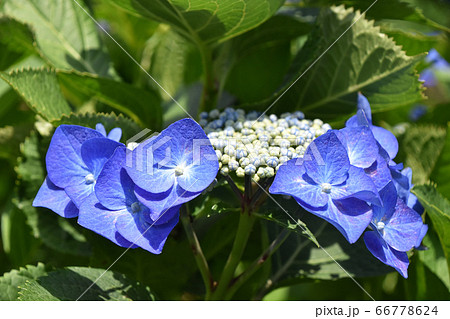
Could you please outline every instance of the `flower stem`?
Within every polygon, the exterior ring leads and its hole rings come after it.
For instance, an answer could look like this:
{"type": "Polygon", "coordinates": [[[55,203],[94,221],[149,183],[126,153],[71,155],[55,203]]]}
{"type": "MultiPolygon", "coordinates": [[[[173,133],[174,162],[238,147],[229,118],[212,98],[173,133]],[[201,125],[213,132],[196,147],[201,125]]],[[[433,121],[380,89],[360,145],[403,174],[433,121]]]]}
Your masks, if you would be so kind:
{"type": "Polygon", "coordinates": [[[229,300],[234,294],[255,272],[259,270],[266,261],[273,255],[289,236],[291,233],[290,229],[284,228],[273,241],[268,247],[248,268],[240,275],[235,279],[230,288],[225,296],[225,300],[229,300]]]}
{"type": "Polygon", "coordinates": [[[223,300],[229,288],[231,282],[233,278],[237,267],[240,261],[245,248],[252,228],[255,220],[255,216],[251,215],[245,209],[240,216],[239,223],[236,235],[233,246],[223,271],[218,283],[217,289],[212,293],[211,300],[223,300]]]}
{"type": "Polygon", "coordinates": [[[209,299],[212,291],[213,281],[211,273],[206,259],[204,255],[196,234],[192,224],[191,219],[186,206],[186,204],[181,207],[181,220],[184,228],[196,262],[202,277],[204,283],[205,289],[205,299],[209,299]]]}

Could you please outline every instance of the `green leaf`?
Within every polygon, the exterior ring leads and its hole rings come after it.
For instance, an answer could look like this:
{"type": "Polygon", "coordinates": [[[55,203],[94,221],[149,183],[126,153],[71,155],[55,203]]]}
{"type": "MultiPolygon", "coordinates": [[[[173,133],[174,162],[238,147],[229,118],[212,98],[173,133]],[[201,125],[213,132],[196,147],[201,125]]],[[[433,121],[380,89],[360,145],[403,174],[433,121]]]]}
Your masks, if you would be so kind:
{"type": "Polygon", "coordinates": [[[441,36],[423,34],[423,25],[411,22],[399,20],[383,20],[378,24],[380,27],[382,32],[393,38],[396,44],[402,46],[402,49],[409,55],[415,55],[427,52],[437,44],[441,36]]]}
{"type": "Polygon", "coordinates": [[[437,187],[440,193],[445,194],[450,194],[450,122],[447,127],[447,134],[445,139],[445,143],[434,167],[435,167],[431,175],[431,180],[437,183],[437,187]]]}
{"type": "Polygon", "coordinates": [[[220,72],[225,90],[238,98],[241,103],[248,103],[260,101],[269,97],[282,83],[291,61],[291,40],[308,33],[312,27],[309,24],[303,23],[287,15],[276,15],[258,27],[227,42],[220,50],[221,54],[219,61],[222,67],[220,72]]]}
{"type": "Polygon", "coordinates": [[[9,202],[5,208],[1,215],[1,231],[2,247],[13,267],[17,267],[33,260],[35,250],[39,241],[33,238],[30,227],[28,226],[25,214],[19,210],[17,208],[13,203],[9,202]]]}
{"type": "Polygon", "coordinates": [[[9,272],[4,274],[0,279],[0,300],[5,301],[13,301],[17,300],[19,290],[19,286],[23,286],[28,280],[32,280],[36,279],[41,276],[46,275],[46,268],[44,264],[38,262],[37,266],[28,265],[17,270],[13,270],[9,272]]]}
{"type": "Polygon", "coordinates": [[[429,227],[427,233],[422,242],[424,246],[428,247],[428,249],[423,251],[418,251],[417,253],[420,259],[446,286],[450,291],[450,275],[448,270],[447,261],[443,250],[438,236],[432,227],[429,227]]]}
{"type": "Polygon", "coordinates": [[[182,0],[119,0],[121,1],[109,1],[126,10],[135,14],[145,16],[150,18],[170,25],[177,29],[177,31],[195,42],[199,40],[206,42],[224,41],[247,31],[259,25],[272,16],[284,1],[282,0],[226,0],[214,1],[192,0],[188,1],[182,0]]]}
{"type": "Polygon", "coordinates": [[[306,112],[311,117],[316,116],[326,120],[331,118],[342,117],[354,111],[356,106],[356,93],[361,90],[369,99],[373,113],[399,106],[416,102],[423,99],[421,84],[414,70],[414,66],[422,57],[408,57],[394,41],[380,32],[378,27],[373,27],[373,21],[366,20],[359,12],[341,6],[323,9],[317,19],[316,26],[311,33],[308,41],[294,60],[289,81],[283,89],[275,95],[274,99],[281,96],[281,93],[290,88],[274,106],[274,110],[282,110],[296,108],[306,112]]]}
{"type": "Polygon", "coordinates": [[[41,68],[37,69],[27,68],[28,69],[16,70],[9,73],[0,72],[0,77],[8,83],[24,100],[34,111],[46,119],[50,121],[58,119],[65,114],[69,114],[71,110],[64,98],[60,89],[55,72],[51,69],[41,68]]]}
{"type": "Polygon", "coordinates": [[[142,130],[136,123],[120,114],[121,115],[117,115],[113,113],[105,114],[107,113],[95,113],[75,114],[73,113],[68,116],[64,116],[58,120],[51,122],[56,127],[62,124],[79,125],[95,129],[96,123],[102,123],[107,131],[109,131],[116,127],[120,127],[122,130],[122,141],[126,141],[131,138],[142,130]]]}
{"type": "Polygon", "coordinates": [[[37,44],[44,57],[55,67],[65,69],[74,69],[101,75],[113,75],[109,58],[105,50],[100,41],[95,24],[90,18],[74,1],[66,0],[62,1],[58,0],[49,0],[45,1],[35,0],[6,0],[4,7],[5,13],[24,23],[31,25],[35,33],[37,44]]]}
{"type": "Polygon", "coordinates": [[[303,216],[308,213],[298,205],[298,204],[293,198],[286,199],[281,196],[274,196],[275,203],[269,198],[264,203],[256,214],[259,217],[274,222],[283,227],[291,230],[309,239],[317,246],[320,246],[312,231],[308,228],[307,224],[303,220],[303,216]]]}
{"type": "Polygon", "coordinates": [[[157,130],[161,129],[162,117],[161,102],[158,94],[152,90],[145,90],[129,84],[84,73],[58,71],[57,75],[62,84],[67,88],[73,92],[77,91],[108,105],[123,113],[142,126],[157,130]]]}
{"type": "Polygon", "coordinates": [[[418,198],[420,202],[424,207],[433,224],[434,229],[438,235],[445,255],[447,260],[447,268],[450,274],[450,234],[448,230],[450,229],[450,203],[448,199],[444,197],[431,185],[422,185],[420,186],[415,186],[413,190],[414,193],[418,198]]]}
{"type": "Polygon", "coordinates": [[[39,277],[37,280],[29,281],[23,286],[19,293],[19,300],[28,301],[60,300],[73,301],[78,299],[83,300],[113,300],[117,301],[122,300],[144,300],[151,301],[155,299],[149,288],[131,280],[119,273],[102,269],[79,267],[68,267],[63,270],[59,270],[48,273],[48,275],[39,277]]]}
{"type": "Polygon", "coordinates": [[[149,64],[149,72],[164,89],[163,91],[153,80],[147,78],[149,85],[160,91],[161,97],[168,102],[170,98],[164,90],[173,96],[184,86],[190,85],[194,82],[199,80],[202,73],[201,57],[198,50],[188,41],[170,28],[162,24],[148,41],[145,50],[145,59],[149,64]]]}
{"type": "Polygon", "coordinates": [[[0,17],[0,70],[5,70],[22,59],[31,54],[36,52],[34,45],[34,37],[28,26],[25,25],[9,17],[0,17]]]}
{"type": "Polygon", "coordinates": [[[401,143],[401,148],[405,155],[405,165],[411,167],[413,171],[413,183],[421,184],[428,181],[433,170],[444,145],[445,137],[446,133],[445,129],[434,125],[420,125],[416,126],[412,126],[407,130],[401,143]]]}

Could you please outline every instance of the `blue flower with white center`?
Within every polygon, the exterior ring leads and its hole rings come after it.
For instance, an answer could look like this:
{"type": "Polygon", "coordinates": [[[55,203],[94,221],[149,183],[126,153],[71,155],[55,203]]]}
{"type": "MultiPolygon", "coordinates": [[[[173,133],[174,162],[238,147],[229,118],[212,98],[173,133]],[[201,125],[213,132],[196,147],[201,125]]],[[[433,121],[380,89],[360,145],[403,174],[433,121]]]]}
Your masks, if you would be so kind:
{"type": "Polygon", "coordinates": [[[146,206],[152,210],[159,213],[166,209],[168,203],[160,198],[167,198],[187,191],[191,196],[178,198],[178,205],[197,196],[213,182],[219,169],[219,163],[215,152],[202,128],[194,121],[190,119],[183,119],[174,123],[160,133],[157,137],[146,143],[142,143],[128,155],[128,161],[126,169],[133,182],[142,190],[148,192],[146,206]],[[159,200],[151,201],[152,195],[159,200]]]}
{"type": "Polygon", "coordinates": [[[300,205],[310,212],[330,222],[341,232],[350,243],[354,243],[361,235],[372,219],[372,212],[370,206],[365,202],[374,203],[379,203],[378,193],[374,184],[361,168],[351,165],[345,148],[338,138],[335,131],[331,131],[317,138],[307,149],[304,160],[293,159],[280,166],[273,183],[269,191],[274,194],[292,195],[300,205]]]}
{"type": "Polygon", "coordinates": [[[136,187],[124,168],[127,150],[122,147],[117,149],[111,158],[105,163],[104,168],[98,178],[95,187],[95,192],[88,197],[80,208],[78,223],[82,226],[96,232],[120,246],[133,248],[137,246],[156,254],[160,253],[169,234],[178,221],[179,206],[175,202],[160,214],[156,214],[143,204],[135,194],[136,187]]]}
{"type": "Polygon", "coordinates": [[[380,197],[382,202],[382,206],[372,205],[373,217],[371,224],[373,231],[369,231],[364,234],[364,240],[369,251],[377,258],[384,263],[394,268],[405,278],[407,278],[407,269],[409,262],[406,252],[416,246],[418,241],[422,239],[425,234],[422,234],[423,227],[423,223],[419,214],[407,206],[397,195],[396,189],[391,181],[384,189],[380,191],[380,197]]]}
{"type": "Polygon", "coordinates": [[[357,114],[352,117],[347,121],[346,126],[349,127],[368,126],[371,130],[375,138],[381,146],[387,153],[390,159],[394,159],[398,152],[398,142],[394,135],[389,131],[381,127],[376,126],[372,125],[372,118],[370,105],[366,97],[365,97],[360,93],[358,93],[358,109],[357,114]]]}
{"type": "Polygon", "coordinates": [[[102,134],[103,136],[108,138],[117,142],[121,142],[120,141],[122,135],[122,131],[121,128],[113,128],[107,135],[105,128],[102,123],[97,123],[96,126],[96,130],[102,134]]]}
{"type": "Polygon", "coordinates": [[[33,202],[33,206],[38,207],[45,207],[51,209],[62,217],[77,217],[77,210],[88,196],[93,193],[96,180],[102,169],[104,164],[112,155],[117,147],[124,145],[107,138],[103,137],[102,133],[92,129],[75,125],[61,125],[56,129],[51,141],[46,157],[46,166],[48,175],[35,198],[33,202]]]}

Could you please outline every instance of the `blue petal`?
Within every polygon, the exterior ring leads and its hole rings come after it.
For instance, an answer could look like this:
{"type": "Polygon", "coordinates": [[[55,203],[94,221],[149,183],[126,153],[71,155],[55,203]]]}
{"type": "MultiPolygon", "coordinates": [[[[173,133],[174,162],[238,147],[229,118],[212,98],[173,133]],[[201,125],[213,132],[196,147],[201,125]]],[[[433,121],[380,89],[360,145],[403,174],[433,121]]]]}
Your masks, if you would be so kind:
{"type": "Polygon", "coordinates": [[[366,229],[370,222],[372,217],[372,212],[369,205],[368,205],[363,201],[353,198],[333,201],[329,200],[328,205],[320,209],[312,209],[306,206],[296,198],[295,198],[301,206],[311,213],[324,219],[329,222],[338,229],[347,240],[351,243],[356,242],[363,232],[366,229]]]}
{"type": "Polygon", "coordinates": [[[331,193],[331,197],[334,199],[343,199],[352,197],[356,198],[372,203],[377,204],[381,204],[376,187],[372,180],[366,175],[364,170],[360,168],[354,166],[350,166],[348,173],[348,178],[345,182],[340,185],[336,185],[332,186],[331,193]]]}
{"type": "Polygon", "coordinates": [[[369,127],[363,126],[353,128],[345,128],[340,130],[338,136],[341,140],[342,144],[346,147],[351,165],[362,168],[368,168],[374,163],[378,156],[379,149],[376,141],[369,127]]]}
{"type": "Polygon", "coordinates": [[[119,142],[122,136],[122,132],[121,128],[113,128],[109,133],[107,137],[112,140],[118,142],[119,142]]]}
{"type": "Polygon", "coordinates": [[[82,226],[93,231],[102,236],[110,240],[121,247],[132,247],[133,244],[118,233],[115,226],[118,217],[125,214],[129,214],[125,206],[120,210],[109,210],[100,204],[96,198],[95,194],[91,194],[84,202],[80,209],[78,223],[82,226]]]}
{"type": "Polygon", "coordinates": [[[98,177],[95,187],[95,193],[100,203],[105,207],[112,210],[120,210],[127,205],[137,200],[134,195],[134,184],[123,167],[126,157],[127,150],[121,147],[116,149],[116,150],[112,156],[105,164],[102,171],[98,177]]]}
{"type": "Polygon", "coordinates": [[[72,218],[78,216],[78,210],[77,208],[62,188],[59,188],[51,182],[49,178],[47,177],[38,192],[33,202],[33,207],[44,207],[50,209],[59,215],[66,218],[72,218]]]}
{"type": "Polygon", "coordinates": [[[92,138],[103,137],[100,133],[92,129],[74,125],[61,125],[56,130],[52,138],[46,157],[46,161],[48,176],[55,185],[61,188],[65,188],[71,185],[75,185],[88,174],[90,173],[87,167],[84,163],[81,157],[81,145],[86,141],[92,138]]]}
{"type": "Polygon", "coordinates": [[[364,234],[364,240],[367,247],[372,254],[383,263],[396,269],[404,278],[408,278],[407,270],[409,263],[408,257],[406,253],[397,251],[385,243],[383,239],[378,236],[377,232],[369,231],[364,234]]]}
{"type": "Polygon", "coordinates": [[[96,125],[96,131],[100,133],[105,137],[107,136],[105,128],[103,125],[104,124],[98,123],[96,125]]]}
{"type": "Polygon", "coordinates": [[[350,162],[345,148],[339,140],[334,131],[328,131],[328,132],[314,140],[308,147],[303,160],[307,175],[317,184],[328,183],[333,185],[343,183],[347,178],[347,173],[350,166],[350,162]]]}
{"type": "Polygon", "coordinates": [[[90,184],[86,184],[85,179],[84,177],[78,180],[78,182],[74,181],[73,185],[68,186],[63,189],[66,193],[78,208],[82,205],[85,199],[91,195],[94,191],[94,183],[90,184]]]}
{"type": "Polygon", "coordinates": [[[106,162],[113,154],[117,147],[124,147],[123,144],[114,141],[107,138],[93,138],[83,143],[81,147],[81,155],[84,162],[87,167],[92,174],[97,178],[106,162]]]}
{"type": "Polygon", "coordinates": [[[414,194],[410,193],[406,202],[407,206],[411,208],[419,214],[422,215],[424,212],[424,208],[417,198],[414,194]]]}
{"type": "Polygon", "coordinates": [[[395,187],[391,181],[382,189],[381,189],[379,193],[381,201],[381,205],[373,205],[373,211],[374,213],[373,220],[375,223],[381,221],[386,223],[391,217],[394,213],[398,198],[397,193],[395,187]]]}
{"type": "MultiPolygon", "coordinates": [[[[180,206],[180,205],[189,201],[201,194],[202,193],[194,193],[188,192],[182,189],[178,186],[175,186],[169,190],[163,193],[150,193],[136,186],[135,189],[135,194],[138,200],[144,205],[150,209],[150,217],[153,221],[157,219],[163,214],[167,216],[166,211],[175,206],[180,206]]],[[[160,222],[164,222],[164,218],[163,220],[160,222]]]]}
{"type": "Polygon", "coordinates": [[[398,146],[399,148],[398,142],[395,136],[389,131],[381,127],[376,126],[372,126],[371,129],[374,136],[381,146],[388,154],[390,159],[394,159],[398,152],[398,146]]]}
{"type": "Polygon", "coordinates": [[[390,219],[386,224],[383,234],[384,239],[390,246],[396,250],[406,252],[415,246],[420,236],[423,223],[421,216],[410,208],[400,199],[398,198],[394,213],[390,219]]]}
{"type": "Polygon", "coordinates": [[[369,168],[365,169],[365,173],[369,176],[374,183],[378,191],[385,187],[388,183],[392,181],[391,171],[390,170],[384,158],[380,155],[379,155],[374,163],[369,168]]]}
{"type": "Polygon", "coordinates": [[[144,214],[133,214],[129,213],[129,214],[120,215],[116,223],[116,228],[121,235],[136,245],[152,253],[157,254],[161,253],[165,242],[169,234],[178,222],[178,214],[175,214],[171,220],[164,224],[158,225],[148,222],[148,219],[144,218],[144,214]]]}
{"type": "Polygon", "coordinates": [[[175,162],[170,157],[170,149],[167,144],[170,139],[167,137],[158,140],[159,136],[156,136],[141,143],[132,151],[127,150],[125,169],[135,184],[148,191],[154,193],[164,192],[170,189],[175,182],[174,168],[175,162]],[[159,167],[154,158],[154,148],[158,149],[163,148],[168,151],[166,159],[173,167],[169,168],[165,167],[159,167]]]}
{"type": "Polygon", "coordinates": [[[428,230],[428,226],[427,224],[423,224],[420,231],[420,234],[414,246],[416,248],[422,247],[421,246],[421,244],[428,230]]]}
{"type": "Polygon", "coordinates": [[[320,185],[318,185],[305,174],[305,166],[297,164],[297,159],[293,159],[281,165],[269,190],[270,193],[275,194],[281,194],[294,196],[304,204],[313,208],[319,208],[327,205],[329,196],[321,191],[320,185]]]}
{"type": "Polygon", "coordinates": [[[357,106],[359,110],[363,112],[369,123],[370,124],[372,124],[372,119],[371,110],[369,102],[365,96],[359,92],[358,95],[358,99],[357,106]]]}

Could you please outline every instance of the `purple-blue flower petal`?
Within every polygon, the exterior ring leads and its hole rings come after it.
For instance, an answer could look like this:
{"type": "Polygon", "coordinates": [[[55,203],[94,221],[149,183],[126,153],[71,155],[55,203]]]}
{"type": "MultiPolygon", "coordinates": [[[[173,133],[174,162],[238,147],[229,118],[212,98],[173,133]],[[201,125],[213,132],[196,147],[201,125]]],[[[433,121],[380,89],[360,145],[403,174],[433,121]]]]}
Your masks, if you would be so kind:
{"type": "Polygon", "coordinates": [[[408,257],[406,253],[397,251],[389,246],[375,231],[369,231],[364,234],[364,240],[367,247],[372,254],[378,259],[385,264],[390,266],[396,269],[404,278],[408,278],[407,270],[409,263],[408,257]]]}
{"type": "Polygon", "coordinates": [[[407,251],[414,247],[420,237],[423,224],[421,216],[416,212],[410,208],[400,199],[398,199],[395,208],[395,212],[386,224],[384,228],[383,235],[384,240],[394,249],[400,251],[407,251]]]}
{"type": "Polygon", "coordinates": [[[390,159],[394,159],[398,152],[398,148],[399,148],[398,142],[395,136],[389,131],[381,127],[376,126],[372,126],[371,129],[374,136],[381,146],[388,154],[390,159]]]}
{"type": "Polygon", "coordinates": [[[364,170],[360,168],[354,166],[350,166],[348,173],[348,178],[345,182],[340,185],[335,185],[331,188],[331,192],[330,194],[333,199],[343,199],[351,197],[357,198],[368,202],[376,204],[380,204],[380,200],[378,195],[378,191],[375,185],[368,175],[367,176],[364,170]]]}
{"type": "Polygon", "coordinates": [[[81,147],[81,155],[84,163],[87,167],[90,172],[97,178],[106,162],[113,154],[117,147],[125,147],[120,143],[103,137],[101,138],[93,138],[84,142],[81,147]]]}
{"type": "Polygon", "coordinates": [[[46,157],[46,163],[49,179],[57,186],[61,188],[76,184],[82,178],[83,178],[90,173],[87,167],[84,163],[81,157],[81,145],[87,140],[98,137],[103,137],[100,133],[92,129],[74,125],[61,125],[56,130],[52,138],[46,157]]]}
{"type": "Polygon", "coordinates": [[[105,207],[112,210],[120,210],[135,199],[134,194],[134,183],[128,175],[125,169],[123,169],[123,165],[126,159],[126,149],[122,147],[116,149],[113,155],[105,164],[102,171],[98,177],[95,187],[95,193],[100,203],[105,207]]]}
{"type": "Polygon", "coordinates": [[[308,147],[303,160],[303,164],[306,170],[306,174],[317,184],[328,183],[333,185],[343,183],[347,178],[347,173],[350,166],[350,162],[345,148],[339,140],[334,131],[328,131],[328,132],[314,140],[308,147]]]}
{"type": "Polygon", "coordinates": [[[50,179],[46,177],[33,202],[33,207],[44,207],[49,209],[53,211],[59,215],[66,218],[72,218],[78,216],[78,209],[63,189],[58,187],[52,183],[50,179]]]}
{"type": "Polygon", "coordinates": [[[374,163],[370,167],[365,169],[365,173],[369,176],[375,185],[378,191],[379,191],[385,187],[388,183],[392,181],[391,171],[390,170],[384,158],[380,155],[379,155],[374,163]]]}
{"type": "MultiPolygon", "coordinates": [[[[144,214],[124,214],[119,216],[115,225],[117,230],[122,236],[136,245],[155,254],[161,253],[167,237],[178,222],[178,213],[173,214],[173,211],[168,211],[167,214],[172,214],[173,218],[163,224],[157,225],[148,221],[148,218],[144,218],[144,214]]],[[[172,209],[178,212],[179,207],[177,207],[172,209]]]]}
{"type": "Polygon", "coordinates": [[[109,140],[110,139],[114,141],[119,142],[122,136],[122,132],[121,128],[113,128],[109,133],[107,136],[109,140]]]}
{"type": "Polygon", "coordinates": [[[96,126],[96,131],[100,133],[101,134],[103,135],[101,136],[107,137],[107,135],[104,125],[100,123],[97,123],[96,126]]]}
{"type": "Polygon", "coordinates": [[[129,214],[124,205],[121,210],[109,210],[100,204],[96,198],[95,194],[91,194],[83,203],[80,208],[78,223],[82,226],[93,231],[102,236],[110,240],[121,247],[131,247],[133,244],[118,233],[115,227],[118,217],[125,214],[129,214]]]}
{"type": "Polygon", "coordinates": [[[368,168],[374,163],[378,156],[379,149],[376,141],[369,127],[365,126],[360,126],[358,127],[341,129],[339,132],[338,137],[340,137],[342,143],[347,149],[349,159],[351,165],[362,168],[368,168]]]}
{"type": "Polygon", "coordinates": [[[324,207],[328,202],[329,195],[321,191],[320,185],[318,185],[305,174],[305,166],[297,164],[297,159],[293,159],[281,165],[269,190],[270,193],[275,194],[281,194],[294,196],[308,206],[315,208],[324,207]]]}

